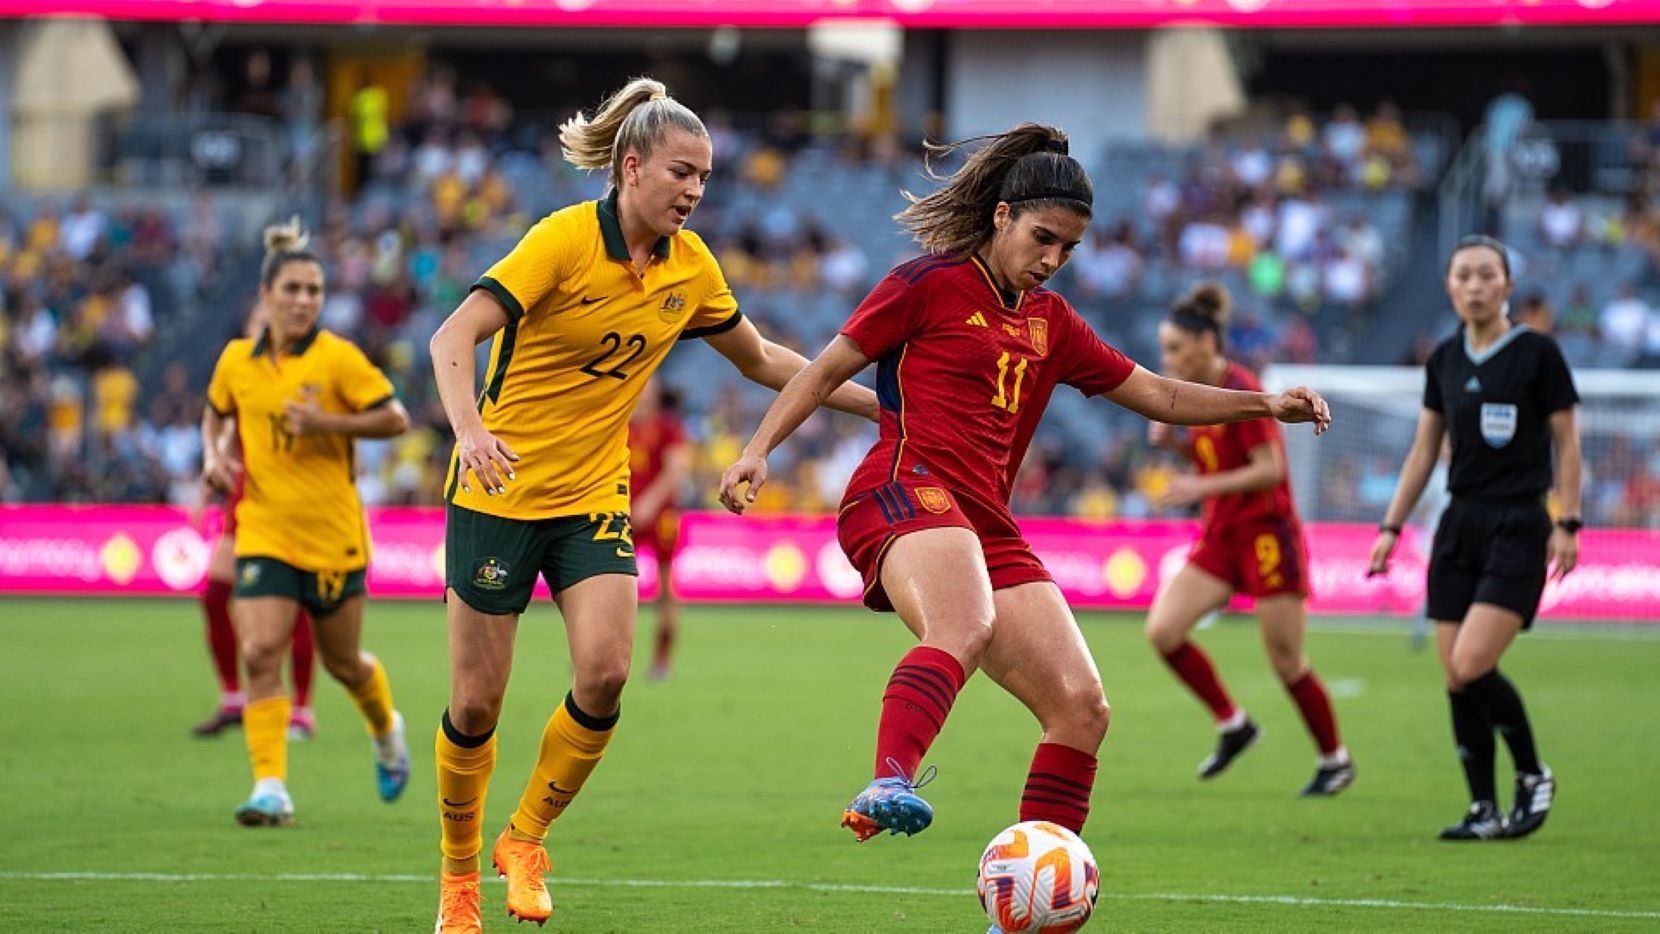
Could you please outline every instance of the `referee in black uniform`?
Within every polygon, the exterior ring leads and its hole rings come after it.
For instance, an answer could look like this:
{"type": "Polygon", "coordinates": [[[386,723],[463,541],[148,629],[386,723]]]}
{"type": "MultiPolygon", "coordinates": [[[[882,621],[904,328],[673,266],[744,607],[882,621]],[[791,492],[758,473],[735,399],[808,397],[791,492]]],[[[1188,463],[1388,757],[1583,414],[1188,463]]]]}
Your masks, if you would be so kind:
{"type": "Polygon", "coordinates": [[[1405,520],[1423,492],[1446,434],[1451,440],[1450,502],[1435,533],[1428,572],[1428,616],[1434,623],[1449,696],[1454,737],[1473,802],[1464,818],[1439,834],[1445,841],[1526,837],[1543,824],[1555,795],[1555,776],[1539,760],[1523,702],[1514,684],[1499,671],[1498,662],[1517,634],[1531,626],[1549,573],[1558,579],[1572,570],[1577,560],[1581,496],[1581,451],[1576,417],[1578,398],[1567,364],[1553,338],[1508,320],[1507,307],[1513,286],[1505,246],[1489,237],[1461,239],[1450,257],[1445,286],[1463,326],[1435,349],[1427,364],[1424,400],[1414,441],[1370,556],[1371,573],[1383,573],[1405,520]],[[1495,730],[1507,741],[1517,772],[1515,795],[1508,818],[1498,810],[1494,776],[1495,730]],[[1553,524],[1544,503],[1552,482],[1552,446],[1555,450],[1559,517],[1553,524]]]}

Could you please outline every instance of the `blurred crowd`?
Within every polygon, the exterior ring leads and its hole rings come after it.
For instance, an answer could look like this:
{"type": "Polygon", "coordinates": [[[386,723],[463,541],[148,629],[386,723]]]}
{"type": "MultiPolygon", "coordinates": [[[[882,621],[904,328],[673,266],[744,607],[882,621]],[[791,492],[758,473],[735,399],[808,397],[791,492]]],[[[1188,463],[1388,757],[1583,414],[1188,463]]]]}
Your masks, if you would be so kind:
{"type": "MultiPolygon", "coordinates": [[[[86,197],[38,200],[0,221],[0,499],[196,503],[202,394],[212,360],[253,308],[257,252],[227,247],[227,223],[205,194],[175,216],[154,206],[100,210],[86,197]],[[182,334],[168,322],[191,303],[212,305],[182,334]]],[[[1365,207],[1424,185],[1432,174],[1391,104],[1366,116],[1344,106],[1322,121],[1297,110],[1276,127],[1234,129],[1139,176],[1143,185],[1100,186],[1097,222],[1058,286],[1105,335],[1156,368],[1151,331],[1179,281],[1212,276],[1232,284],[1239,306],[1228,332],[1229,354],[1249,365],[1326,360],[1311,312],[1326,307],[1364,315],[1385,279],[1400,218],[1379,219],[1365,207]]],[[[372,84],[358,89],[353,136],[361,179],[355,192],[309,220],[329,278],[321,326],[350,337],[387,371],[412,414],[412,431],[398,439],[359,442],[360,489],[369,504],[436,504],[450,452],[448,427],[431,386],[426,340],[482,271],[544,213],[600,192],[602,180],[574,171],[561,160],[553,126],[521,118],[485,84],[461,89],[453,73],[439,67],[416,83],[405,123],[377,125],[389,108],[372,84]]],[[[916,155],[887,141],[811,138],[788,115],[742,133],[718,112],[708,122],[721,173],[693,224],[713,245],[744,308],[768,335],[810,357],[876,278],[911,249],[886,221],[879,238],[862,236],[863,215],[816,213],[789,193],[798,171],[878,173],[881,191],[896,191],[916,155]]],[[[1090,404],[1088,444],[1059,429],[1041,431],[1018,478],[1016,512],[1101,518],[1153,516],[1172,475],[1188,468],[1145,444],[1145,424],[1103,403],[1090,404]]],[[[816,417],[779,455],[760,508],[808,512],[833,509],[849,474],[875,438],[873,426],[840,415],[816,417]]],[[[712,507],[715,481],[759,419],[769,397],[728,380],[700,386],[675,359],[699,350],[673,354],[664,377],[688,391],[688,429],[699,453],[686,504],[712,507]]],[[[1654,310],[1561,307],[1538,297],[1568,347],[1582,322],[1596,334],[1642,333],[1660,345],[1654,310]]],[[[1590,498],[1594,508],[1646,525],[1660,521],[1660,496],[1621,489],[1590,498]]],[[[1573,225],[1554,215],[1540,227],[1573,232],[1564,249],[1607,241],[1606,224],[1586,218],[1573,225]]],[[[1358,464],[1331,482],[1358,502],[1382,486],[1358,464]]],[[[1626,239],[1660,256],[1660,235],[1631,221],[1626,239]]],[[[1660,473],[1629,439],[1639,487],[1660,473]]],[[[884,219],[898,202],[891,196],[871,210],[884,219]]]]}

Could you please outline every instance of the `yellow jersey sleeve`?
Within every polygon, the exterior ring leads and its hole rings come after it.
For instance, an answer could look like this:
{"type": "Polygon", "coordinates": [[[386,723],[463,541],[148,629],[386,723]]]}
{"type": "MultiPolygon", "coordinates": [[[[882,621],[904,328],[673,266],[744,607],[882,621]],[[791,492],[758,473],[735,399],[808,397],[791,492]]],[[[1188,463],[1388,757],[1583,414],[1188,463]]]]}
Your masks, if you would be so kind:
{"type": "Polygon", "coordinates": [[[234,414],[236,407],[231,387],[231,373],[234,368],[234,356],[239,350],[242,357],[247,357],[249,352],[246,340],[233,340],[226,346],[217,362],[207,390],[207,403],[222,416],[228,416],[234,414]]]}
{"type": "Polygon", "coordinates": [[[576,212],[566,210],[549,215],[532,227],[508,255],[496,262],[473,286],[490,292],[504,307],[515,322],[573,274],[575,265],[580,259],[580,248],[592,245],[582,241],[592,239],[575,225],[576,212]]]}
{"type": "Polygon", "coordinates": [[[704,274],[712,283],[708,292],[688,320],[686,326],[679,339],[684,340],[707,337],[727,331],[737,326],[742,317],[737,300],[725,278],[717,260],[699,240],[697,245],[701,251],[705,265],[704,274]]]}
{"type": "Polygon", "coordinates": [[[335,372],[340,396],[354,412],[361,412],[386,403],[395,398],[395,391],[389,379],[354,343],[343,340],[337,343],[335,372]]]}

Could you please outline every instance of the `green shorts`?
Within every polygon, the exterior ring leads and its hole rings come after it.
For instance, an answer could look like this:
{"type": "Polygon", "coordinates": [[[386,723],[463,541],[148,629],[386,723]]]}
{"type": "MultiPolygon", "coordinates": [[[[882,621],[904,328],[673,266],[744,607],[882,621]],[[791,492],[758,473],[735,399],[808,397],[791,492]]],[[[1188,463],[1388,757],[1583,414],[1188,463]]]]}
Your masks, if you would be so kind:
{"type": "Polygon", "coordinates": [[[235,596],[240,598],[274,596],[297,600],[315,620],[333,615],[348,598],[366,594],[365,569],[315,573],[302,570],[275,558],[251,556],[236,558],[235,596]]]}
{"type": "Polygon", "coordinates": [[[528,607],[538,573],[545,577],[554,595],[591,576],[614,573],[638,576],[631,527],[627,513],[599,513],[535,520],[520,520],[492,516],[449,504],[446,509],[446,584],[470,607],[492,615],[521,614],[528,607]]]}

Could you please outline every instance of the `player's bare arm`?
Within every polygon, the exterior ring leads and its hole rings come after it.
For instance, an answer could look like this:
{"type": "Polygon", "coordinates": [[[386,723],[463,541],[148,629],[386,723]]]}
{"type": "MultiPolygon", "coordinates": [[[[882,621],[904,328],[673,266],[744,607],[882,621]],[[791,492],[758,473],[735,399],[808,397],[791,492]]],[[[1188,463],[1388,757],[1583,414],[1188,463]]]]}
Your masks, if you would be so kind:
{"type": "Polygon", "coordinates": [[[295,402],[291,401],[285,404],[285,414],[289,431],[296,435],[339,434],[351,437],[374,438],[396,437],[409,429],[409,418],[406,408],[395,398],[386,403],[364,411],[352,413],[332,413],[324,411],[313,401],[295,402]]]}
{"type": "Polygon", "coordinates": [[[241,465],[231,453],[227,437],[234,429],[235,417],[222,415],[208,404],[204,408],[202,421],[203,459],[202,481],[208,486],[223,493],[231,490],[241,470],[241,465]]]}
{"type": "Polygon", "coordinates": [[[741,514],[749,503],[753,503],[767,476],[766,457],[804,422],[806,418],[836,392],[848,388],[844,384],[854,375],[869,365],[870,361],[846,336],[838,335],[816,358],[801,369],[782,388],[740,457],[721,477],[720,500],[732,513],[741,514]],[[737,487],[747,484],[747,489],[740,497],[737,487]]]}
{"type": "Polygon", "coordinates": [[[1379,535],[1371,551],[1368,574],[1377,575],[1387,572],[1388,561],[1399,536],[1399,530],[1423,493],[1439,456],[1446,425],[1442,414],[1426,408],[1421,411],[1413,443],[1404,461],[1396,491],[1382,521],[1379,535]]]}
{"type": "Polygon", "coordinates": [[[1267,417],[1288,423],[1313,422],[1316,434],[1323,433],[1330,425],[1330,411],[1324,400],[1310,388],[1298,387],[1278,394],[1222,389],[1161,376],[1138,366],[1119,387],[1105,394],[1108,399],[1147,418],[1173,425],[1209,425],[1267,417]]]}
{"type": "Polygon", "coordinates": [[[459,479],[463,490],[470,492],[469,472],[492,494],[505,490],[505,483],[517,478],[511,465],[519,456],[486,429],[473,401],[476,376],[475,348],[508,324],[509,314],[496,299],[483,290],[474,290],[435,332],[429,343],[436,384],[443,407],[457,441],[459,479]]]}
{"type": "MultiPolygon", "coordinates": [[[[1557,476],[1556,493],[1559,519],[1576,520],[1582,515],[1581,506],[1582,457],[1577,419],[1577,405],[1550,414],[1549,424],[1557,460],[1557,476]]],[[[1547,558],[1553,578],[1560,580],[1573,570],[1577,564],[1579,549],[1577,532],[1571,531],[1559,523],[1554,526],[1547,548],[1547,558]]]]}
{"type": "MultiPolygon", "coordinates": [[[[766,339],[747,318],[730,330],[704,338],[706,342],[730,361],[746,379],[779,391],[808,364],[807,360],[795,351],[766,339]]],[[[874,421],[878,418],[878,404],[874,391],[856,384],[847,385],[837,385],[819,404],[874,421]]]]}
{"type": "Polygon", "coordinates": [[[1158,504],[1164,509],[1188,505],[1210,497],[1259,491],[1273,488],[1283,480],[1286,472],[1280,447],[1271,443],[1264,443],[1249,449],[1247,465],[1235,469],[1206,475],[1185,474],[1174,477],[1158,504]]]}

